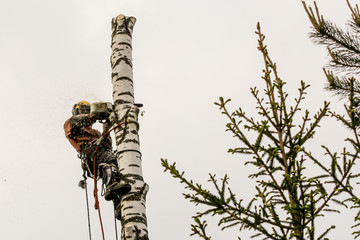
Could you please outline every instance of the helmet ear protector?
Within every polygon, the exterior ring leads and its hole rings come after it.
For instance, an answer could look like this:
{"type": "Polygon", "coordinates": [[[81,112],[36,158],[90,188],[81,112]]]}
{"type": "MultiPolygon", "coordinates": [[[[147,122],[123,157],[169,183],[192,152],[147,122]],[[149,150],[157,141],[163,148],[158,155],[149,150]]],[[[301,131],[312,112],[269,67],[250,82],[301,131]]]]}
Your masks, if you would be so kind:
{"type": "Polygon", "coordinates": [[[86,101],[81,101],[77,103],[73,106],[72,113],[72,115],[87,114],[91,113],[90,112],[90,103],[86,101]]]}

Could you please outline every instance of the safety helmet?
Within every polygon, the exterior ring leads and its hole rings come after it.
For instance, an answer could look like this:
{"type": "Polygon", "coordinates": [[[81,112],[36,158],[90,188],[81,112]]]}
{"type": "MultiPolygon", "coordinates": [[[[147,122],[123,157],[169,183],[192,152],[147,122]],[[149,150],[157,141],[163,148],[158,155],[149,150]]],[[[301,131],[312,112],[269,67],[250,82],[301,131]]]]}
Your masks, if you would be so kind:
{"type": "Polygon", "coordinates": [[[72,113],[73,117],[74,115],[83,114],[89,114],[90,112],[90,103],[86,101],[81,101],[77,103],[73,106],[72,113]]]}

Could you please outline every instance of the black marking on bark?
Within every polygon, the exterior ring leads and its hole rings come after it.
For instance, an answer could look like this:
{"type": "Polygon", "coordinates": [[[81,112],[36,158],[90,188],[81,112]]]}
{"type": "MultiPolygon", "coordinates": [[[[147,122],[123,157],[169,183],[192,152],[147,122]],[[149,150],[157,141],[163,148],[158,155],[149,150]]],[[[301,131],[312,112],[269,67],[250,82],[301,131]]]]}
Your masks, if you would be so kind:
{"type": "Polygon", "coordinates": [[[129,92],[121,92],[116,95],[119,96],[129,96],[133,98],[134,98],[134,96],[132,92],[128,91],[129,92]]]}
{"type": "MultiPolygon", "coordinates": [[[[138,135],[138,132],[134,133],[133,131],[138,131],[140,127],[139,123],[136,121],[130,121],[129,120],[128,125],[133,124],[137,125],[136,126],[136,129],[134,129],[130,132],[137,135],[138,135]]],[[[131,117],[134,119],[136,119],[136,116],[131,116],[130,114],[130,118],[131,117]]]]}
{"type": "MultiPolygon", "coordinates": [[[[131,39],[132,37],[130,33],[128,33],[124,32],[126,31],[124,27],[123,29],[113,29],[112,33],[112,37],[113,39],[115,35],[121,35],[123,34],[129,36],[131,39]]],[[[113,44],[115,44],[116,42],[116,41],[112,41],[111,46],[112,48],[113,44]]]]}
{"type": "Polygon", "coordinates": [[[124,138],[124,135],[123,134],[119,134],[116,138],[116,142],[118,146],[119,145],[123,142],[124,138]]]}
{"type": "MultiPolygon", "coordinates": [[[[119,130],[117,130],[115,134],[116,138],[116,143],[118,147],[122,142],[123,142],[126,137],[128,133],[128,131],[126,129],[128,128],[128,124],[125,124],[124,126],[125,130],[123,130],[123,134],[119,136],[119,130]]],[[[131,109],[131,107],[129,107],[129,108],[125,113],[123,117],[119,120],[119,123],[122,122],[126,121],[128,117],[129,113],[131,109]]],[[[124,104],[128,103],[132,104],[132,103],[125,101],[119,99],[114,102],[115,107],[118,104],[124,104]]]]}
{"type": "Polygon", "coordinates": [[[126,216],[141,216],[141,214],[139,213],[127,213],[126,216]]]}
{"type": "Polygon", "coordinates": [[[112,51],[112,58],[116,58],[118,56],[124,56],[122,55],[126,56],[126,54],[129,48],[130,47],[126,46],[121,48],[117,47],[113,48],[112,51]]]}
{"type": "Polygon", "coordinates": [[[118,144],[122,143],[125,138],[125,134],[119,133],[121,134],[117,134],[116,139],[116,143],[120,143],[118,144]]]}
{"type": "Polygon", "coordinates": [[[116,144],[119,145],[123,143],[125,138],[125,135],[122,135],[122,138],[116,140],[116,144]]]}
{"type": "MultiPolygon", "coordinates": [[[[138,229],[138,227],[136,226],[134,226],[134,230],[133,228],[132,232],[135,233],[135,237],[134,240],[149,240],[148,236],[148,232],[147,229],[138,229]],[[140,236],[141,235],[143,236],[140,236]]],[[[122,232],[122,238],[120,239],[125,239],[125,231],[122,232]]],[[[127,239],[132,239],[132,235],[130,236],[126,236],[127,239]]],[[[123,225],[123,221],[122,219],[122,223],[123,225]]]]}
{"type": "Polygon", "coordinates": [[[119,170],[119,175],[118,175],[120,179],[120,181],[128,184],[135,184],[136,182],[137,181],[127,178],[127,176],[123,174],[122,175],[120,171],[119,170]]]}
{"type": "Polygon", "coordinates": [[[147,222],[146,218],[145,218],[141,216],[135,216],[133,217],[127,218],[122,221],[122,226],[124,226],[128,223],[131,222],[142,223],[147,226],[147,222]]]}
{"type": "Polygon", "coordinates": [[[137,144],[139,144],[139,141],[136,139],[127,139],[122,142],[127,143],[131,142],[137,144]]]}
{"type": "Polygon", "coordinates": [[[130,206],[126,207],[122,210],[124,211],[130,209],[134,208],[132,207],[134,206],[130,206]]]}
{"type": "Polygon", "coordinates": [[[113,78],[119,74],[116,72],[115,73],[113,72],[111,76],[113,78]]]}
{"type": "Polygon", "coordinates": [[[113,62],[111,67],[113,68],[117,66],[119,64],[120,64],[121,61],[123,61],[132,68],[133,67],[130,59],[126,57],[122,57],[118,58],[114,63],[113,62]]]}
{"type": "Polygon", "coordinates": [[[129,131],[125,132],[125,129],[122,130],[124,131],[119,131],[117,134],[116,139],[123,139],[124,138],[124,134],[125,136],[128,132],[129,131]]]}
{"type": "Polygon", "coordinates": [[[133,80],[131,78],[124,76],[120,77],[119,77],[114,80],[114,82],[123,81],[128,81],[132,83],[133,85],[133,80]]]}
{"type": "Polygon", "coordinates": [[[117,35],[124,35],[128,36],[132,41],[132,34],[130,32],[126,32],[126,29],[125,28],[119,29],[114,29],[113,27],[112,31],[112,35],[111,35],[112,37],[111,48],[113,47],[116,42],[117,44],[117,41],[113,41],[113,40],[116,34],[117,35]]]}
{"type": "Polygon", "coordinates": [[[111,59],[116,59],[117,57],[122,55],[122,51],[124,51],[124,50],[123,48],[119,48],[115,47],[116,48],[112,48],[112,52],[111,59]]]}
{"type": "MultiPolygon", "coordinates": [[[[143,196],[144,200],[144,203],[146,201],[146,197],[149,190],[149,185],[148,184],[144,182],[144,184],[141,190],[140,190],[143,196]]],[[[145,204],[144,205],[145,207],[145,204]]]]}
{"type": "MultiPolygon", "coordinates": [[[[114,104],[131,104],[131,102],[119,99],[115,101],[114,104]]],[[[120,120],[121,122],[121,119],[120,120]]]]}
{"type": "Polygon", "coordinates": [[[141,194],[137,193],[132,193],[134,194],[128,194],[124,196],[123,195],[122,202],[123,203],[124,203],[128,201],[132,201],[130,202],[136,201],[140,201],[141,203],[141,194]]]}
{"type": "MultiPolygon", "coordinates": [[[[132,38],[132,36],[130,36],[130,43],[126,42],[122,42],[114,41],[114,40],[112,37],[111,44],[112,45],[110,45],[112,49],[116,49],[119,44],[126,43],[126,45],[131,47],[132,48],[131,44],[132,38]]],[[[117,34],[118,33],[121,35],[123,35],[123,33],[120,33],[118,30],[117,34]]],[[[125,35],[129,36],[130,35],[124,34],[125,35]]]]}
{"type": "Polygon", "coordinates": [[[140,165],[136,164],[130,164],[127,166],[132,167],[136,167],[140,168],[140,165]]]}
{"type": "Polygon", "coordinates": [[[117,134],[116,137],[116,142],[117,146],[118,146],[123,143],[124,139],[125,141],[126,134],[127,133],[123,134],[117,134]]]}
{"type": "Polygon", "coordinates": [[[122,138],[120,137],[127,134],[125,131],[127,130],[124,128],[120,128],[122,129],[117,129],[119,130],[115,133],[117,134],[116,138],[118,139],[119,137],[122,138]]]}
{"type": "Polygon", "coordinates": [[[143,187],[140,188],[138,187],[135,189],[139,191],[132,192],[126,195],[122,198],[122,201],[123,203],[129,201],[139,201],[142,205],[146,206],[144,205],[146,204],[142,203],[146,201],[146,197],[148,190],[148,184],[144,183],[143,187]]]}
{"type": "Polygon", "coordinates": [[[116,153],[121,154],[125,152],[130,152],[130,151],[138,153],[140,156],[140,157],[138,156],[136,156],[137,159],[138,157],[141,162],[141,154],[142,155],[140,151],[136,149],[124,149],[119,151],[116,153]]]}
{"type": "MultiPolygon", "coordinates": [[[[116,132],[120,132],[125,130],[126,128],[127,130],[127,126],[125,126],[126,124],[122,125],[121,124],[118,128],[117,126],[116,132]]],[[[122,118],[121,120],[123,120],[122,118]]],[[[119,123],[121,123],[120,121],[119,123]]]]}
{"type": "Polygon", "coordinates": [[[140,175],[136,174],[132,174],[128,173],[130,174],[126,174],[126,178],[131,178],[135,180],[142,181],[143,183],[143,177],[140,175]]]}
{"type": "MultiPolygon", "coordinates": [[[[120,180],[123,181],[123,182],[131,185],[136,183],[136,180],[130,179],[126,177],[126,175],[121,174],[119,170],[119,172],[120,180]]],[[[130,193],[127,195],[133,194],[135,193],[130,193]]]]}
{"type": "MultiPolygon", "coordinates": [[[[112,39],[113,39],[115,35],[120,34],[128,35],[131,39],[132,37],[132,33],[136,20],[135,18],[131,17],[127,17],[123,16],[122,23],[120,24],[118,24],[117,19],[117,17],[112,19],[112,39]]],[[[113,45],[113,42],[112,43],[113,45]]]]}
{"type": "MultiPolygon", "coordinates": [[[[130,184],[135,184],[137,180],[138,181],[139,181],[143,182],[144,180],[142,176],[134,174],[130,174],[131,173],[127,174],[122,174],[124,180],[125,178],[125,182],[129,183],[130,184]]],[[[124,196],[129,197],[132,199],[134,197],[130,197],[134,194],[142,195],[138,192],[133,192],[135,193],[128,194],[124,196]]],[[[137,198],[135,197],[135,199],[139,199],[137,198]]],[[[141,191],[143,191],[142,189],[141,191]]]]}
{"type": "Polygon", "coordinates": [[[116,18],[115,17],[112,21],[112,39],[115,35],[122,34],[129,36],[131,38],[132,38],[132,34],[130,30],[127,28],[128,24],[128,19],[125,18],[123,23],[120,26],[117,22],[116,18]]]}
{"type": "Polygon", "coordinates": [[[132,50],[132,45],[130,43],[126,42],[120,42],[116,44],[121,45],[125,45],[131,48],[132,50]]]}
{"type": "MultiPolygon", "coordinates": [[[[126,121],[128,118],[129,113],[131,109],[132,108],[128,105],[126,106],[124,106],[123,109],[124,111],[126,108],[126,112],[125,113],[120,120],[120,122],[118,123],[126,121]]],[[[133,103],[129,103],[124,102],[124,103],[121,104],[131,104],[133,103]]],[[[127,129],[128,125],[128,124],[126,124],[125,126],[127,129]]]]}

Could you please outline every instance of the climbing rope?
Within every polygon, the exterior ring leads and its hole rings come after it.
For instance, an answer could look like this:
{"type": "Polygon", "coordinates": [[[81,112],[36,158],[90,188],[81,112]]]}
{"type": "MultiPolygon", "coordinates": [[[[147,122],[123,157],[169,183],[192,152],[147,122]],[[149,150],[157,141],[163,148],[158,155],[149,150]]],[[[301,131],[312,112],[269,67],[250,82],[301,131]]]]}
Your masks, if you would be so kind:
{"type": "Polygon", "coordinates": [[[88,196],[87,187],[87,181],[86,181],[87,179],[86,174],[84,169],[83,174],[84,180],[80,181],[79,185],[81,188],[85,188],[86,200],[87,209],[88,225],[89,235],[89,239],[91,240],[91,227],[90,223],[89,206],[88,196]]]}
{"type": "Polygon", "coordinates": [[[115,232],[116,240],[118,240],[117,224],[116,220],[115,211],[116,210],[113,211],[114,215],[114,220],[115,232]]]}
{"type": "Polygon", "coordinates": [[[98,212],[101,228],[103,240],[105,240],[104,231],[102,221],[100,207],[97,192],[98,192],[97,185],[97,176],[94,174],[96,174],[95,165],[97,151],[99,147],[99,144],[96,148],[94,155],[93,163],[94,185],[94,190],[95,206],[94,206],[98,211],[98,212]]]}

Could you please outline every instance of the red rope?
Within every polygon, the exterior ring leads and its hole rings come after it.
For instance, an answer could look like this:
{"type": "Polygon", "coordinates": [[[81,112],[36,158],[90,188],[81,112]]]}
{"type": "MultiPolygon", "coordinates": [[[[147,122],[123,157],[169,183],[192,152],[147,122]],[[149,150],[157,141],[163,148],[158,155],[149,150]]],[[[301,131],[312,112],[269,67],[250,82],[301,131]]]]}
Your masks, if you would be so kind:
{"type": "Polygon", "coordinates": [[[98,212],[101,228],[103,240],[105,240],[104,231],[102,221],[100,207],[98,197],[97,191],[98,193],[97,184],[97,178],[96,174],[95,165],[97,151],[99,146],[98,145],[95,151],[93,162],[93,168],[94,174],[93,172],[94,180],[94,193],[95,203],[94,208],[98,210],[98,212]]]}
{"type": "Polygon", "coordinates": [[[129,122],[127,121],[123,122],[122,122],[118,124],[104,134],[101,136],[105,136],[118,127],[124,124],[127,124],[129,122]]]}
{"type": "MultiPolygon", "coordinates": [[[[93,165],[93,169],[94,187],[94,194],[95,202],[94,206],[98,211],[98,212],[101,228],[103,240],[105,240],[104,232],[101,215],[100,206],[98,198],[97,179],[95,167],[96,167],[96,156],[99,146],[98,144],[97,146],[94,154],[93,165]]],[[[105,136],[118,127],[124,124],[127,124],[127,120],[126,122],[119,123],[100,137],[104,137],[105,136]]]]}

